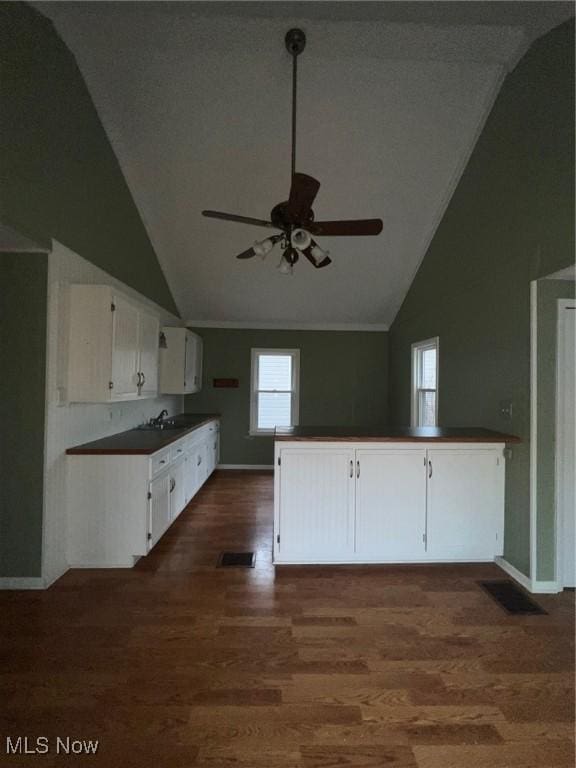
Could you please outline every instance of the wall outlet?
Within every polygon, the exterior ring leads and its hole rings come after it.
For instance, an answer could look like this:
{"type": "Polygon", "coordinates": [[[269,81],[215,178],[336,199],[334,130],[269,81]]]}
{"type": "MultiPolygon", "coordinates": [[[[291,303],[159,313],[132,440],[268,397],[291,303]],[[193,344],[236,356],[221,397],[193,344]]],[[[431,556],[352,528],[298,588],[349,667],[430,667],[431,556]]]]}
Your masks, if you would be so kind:
{"type": "Polygon", "coordinates": [[[511,399],[504,399],[500,400],[499,407],[500,415],[504,420],[509,421],[512,419],[513,409],[513,403],[511,399]]]}

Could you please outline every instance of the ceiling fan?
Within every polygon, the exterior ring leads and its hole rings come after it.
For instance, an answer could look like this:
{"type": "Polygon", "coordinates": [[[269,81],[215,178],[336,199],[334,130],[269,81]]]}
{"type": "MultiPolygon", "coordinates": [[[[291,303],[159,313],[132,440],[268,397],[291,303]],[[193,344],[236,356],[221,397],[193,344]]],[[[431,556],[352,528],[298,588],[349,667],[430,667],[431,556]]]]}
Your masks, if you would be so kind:
{"type": "Polygon", "coordinates": [[[286,47],[293,59],[292,106],[292,145],[291,186],[288,200],[277,204],[272,209],[269,220],[258,219],[205,209],[202,214],[207,217],[277,229],[282,232],[261,241],[256,241],[252,247],[237,255],[237,259],[248,259],[258,255],[263,258],[280,242],[283,253],[279,268],[281,273],[289,275],[302,254],[315,268],[322,268],[332,263],[328,253],[317,244],[312,236],[377,236],[382,230],[383,224],[381,219],[340,220],[336,221],[315,221],[312,206],[321,184],[311,176],[296,172],[296,107],[297,85],[297,57],[305,49],[306,39],[304,32],[300,29],[290,29],[285,36],[286,47]]]}

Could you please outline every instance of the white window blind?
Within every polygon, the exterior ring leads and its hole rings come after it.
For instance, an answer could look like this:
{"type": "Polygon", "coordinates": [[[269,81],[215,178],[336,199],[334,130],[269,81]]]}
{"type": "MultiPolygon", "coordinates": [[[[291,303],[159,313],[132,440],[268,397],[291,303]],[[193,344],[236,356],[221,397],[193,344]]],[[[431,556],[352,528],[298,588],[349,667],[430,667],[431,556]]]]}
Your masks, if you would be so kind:
{"type": "Polygon", "coordinates": [[[275,427],[290,427],[298,423],[299,350],[270,350],[252,349],[252,358],[251,434],[274,432],[275,427]]]}
{"type": "Polygon", "coordinates": [[[439,342],[438,337],[412,344],[412,426],[437,426],[438,398],[438,364],[439,342]]]}

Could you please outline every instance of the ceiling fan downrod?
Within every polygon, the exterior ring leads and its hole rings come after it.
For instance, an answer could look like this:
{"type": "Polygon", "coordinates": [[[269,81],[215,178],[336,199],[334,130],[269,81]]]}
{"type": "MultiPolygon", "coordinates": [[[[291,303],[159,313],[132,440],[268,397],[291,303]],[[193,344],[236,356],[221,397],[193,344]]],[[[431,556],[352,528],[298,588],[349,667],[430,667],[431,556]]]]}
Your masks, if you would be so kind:
{"type": "Polygon", "coordinates": [[[291,178],[294,178],[296,163],[296,129],[297,107],[297,58],[303,51],[306,45],[306,37],[304,31],[298,28],[292,28],[287,33],[285,37],[285,45],[293,60],[292,75],[292,146],[291,169],[291,178]]]}

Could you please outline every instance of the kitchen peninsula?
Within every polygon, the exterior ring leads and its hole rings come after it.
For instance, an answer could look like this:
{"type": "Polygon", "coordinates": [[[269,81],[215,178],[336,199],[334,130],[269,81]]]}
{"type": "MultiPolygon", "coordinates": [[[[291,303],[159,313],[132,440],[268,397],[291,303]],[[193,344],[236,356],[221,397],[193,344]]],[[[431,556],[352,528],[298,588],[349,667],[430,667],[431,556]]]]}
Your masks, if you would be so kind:
{"type": "Polygon", "coordinates": [[[480,428],[401,428],[295,427],[275,431],[274,560],[275,564],[316,563],[374,563],[486,561],[502,554],[504,521],[505,445],[520,442],[518,437],[480,428]]]}

